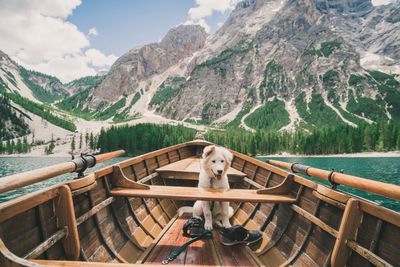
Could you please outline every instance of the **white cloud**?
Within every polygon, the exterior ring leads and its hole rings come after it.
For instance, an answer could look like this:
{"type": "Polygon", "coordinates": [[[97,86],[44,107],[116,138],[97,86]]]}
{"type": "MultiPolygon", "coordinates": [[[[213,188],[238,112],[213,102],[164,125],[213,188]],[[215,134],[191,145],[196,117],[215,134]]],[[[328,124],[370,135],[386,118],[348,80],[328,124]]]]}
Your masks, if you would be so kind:
{"type": "Polygon", "coordinates": [[[58,77],[64,82],[87,75],[92,75],[96,73],[96,66],[109,67],[116,58],[114,55],[107,56],[95,49],[90,48],[90,43],[87,37],[76,26],[66,20],[76,7],[81,4],[81,0],[0,0],[0,34],[1,38],[0,49],[9,55],[20,64],[31,69],[44,72],[58,77]]]}
{"type": "Polygon", "coordinates": [[[372,0],[372,4],[376,6],[381,5],[386,5],[391,3],[395,1],[396,0],[372,0]]]}
{"type": "Polygon", "coordinates": [[[188,21],[184,22],[184,25],[199,25],[203,27],[207,33],[210,33],[210,26],[206,23],[205,19],[200,19],[196,21],[190,20],[186,20],[188,21]]]}
{"type": "Polygon", "coordinates": [[[114,62],[118,58],[114,55],[105,56],[103,53],[96,49],[90,48],[85,51],[84,53],[80,53],[52,59],[51,60],[32,65],[28,64],[24,64],[25,67],[58,77],[61,81],[65,83],[80,77],[96,75],[99,71],[103,71],[108,69],[114,62]]]}
{"type": "Polygon", "coordinates": [[[210,29],[204,18],[211,16],[214,12],[218,12],[223,13],[227,11],[232,10],[235,6],[240,0],[196,0],[196,7],[190,8],[188,12],[189,19],[183,24],[198,24],[204,27],[208,33],[210,29]]]}
{"type": "Polygon", "coordinates": [[[85,53],[85,57],[87,58],[87,62],[92,65],[96,67],[103,67],[111,65],[117,60],[117,57],[115,55],[111,55],[107,56],[100,52],[99,50],[95,49],[88,49],[85,53]]]}
{"type": "Polygon", "coordinates": [[[98,36],[98,32],[96,28],[94,27],[90,29],[89,30],[88,35],[97,36],[98,36]]]}

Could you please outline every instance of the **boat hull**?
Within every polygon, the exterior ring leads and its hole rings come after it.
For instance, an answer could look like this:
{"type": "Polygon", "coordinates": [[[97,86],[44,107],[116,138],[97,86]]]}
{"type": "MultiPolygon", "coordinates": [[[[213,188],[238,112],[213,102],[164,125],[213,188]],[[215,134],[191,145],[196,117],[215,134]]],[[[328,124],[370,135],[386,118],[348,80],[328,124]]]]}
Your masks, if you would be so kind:
{"type": "MultiPolygon", "coordinates": [[[[188,174],[188,166],[179,166],[179,162],[195,162],[201,154],[203,148],[210,143],[198,140],[148,153],[99,170],[82,178],[50,187],[0,204],[0,266],[34,266],[34,264],[71,266],[104,266],[118,264],[125,266],[146,264],[159,265],[165,253],[185,242],[179,230],[185,216],[183,207],[191,206],[196,196],[183,194],[185,187],[191,190],[197,186],[196,169],[188,174]],[[174,191],[162,196],[151,190],[157,187],[180,186],[174,191]],[[177,174],[161,171],[173,163],[177,174]],[[136,190],[150,190],[142,198],[136,190]],[[115,194],[122,186],[126,193],[115,194]],[[117,175],[116,168],[122,172],[117,175]]],[[[291,265],[302,266],[360,266],[389,264],[395,266],[400,262],[400,214],[363,199],[338,191],[296,175],[288,180],[289,172],[233,151],[234,156],[231,166],[235,175],[230,180],[232,190],[245,190],[260,195],[258,201],[249,201],[247,194],[231,196],[230,203],[234,210],[231,224],[239,224],[251,230],[260,230],[263,234],[263,240],[247,247],[229,249],[218,245],[218,233],[213,240],[193,244],[174,264],[212,265],[248,265],[281,266],[291,265]],[[289,200],[282,203],[283,196],[289,200]],[[204,253],[211,253],[206,259],[204,253]],[[261,201],[268,197],[273,200],[261,201]]],[[[225,198],[229,192],[217,192],[211,199],[225,198]]]]}

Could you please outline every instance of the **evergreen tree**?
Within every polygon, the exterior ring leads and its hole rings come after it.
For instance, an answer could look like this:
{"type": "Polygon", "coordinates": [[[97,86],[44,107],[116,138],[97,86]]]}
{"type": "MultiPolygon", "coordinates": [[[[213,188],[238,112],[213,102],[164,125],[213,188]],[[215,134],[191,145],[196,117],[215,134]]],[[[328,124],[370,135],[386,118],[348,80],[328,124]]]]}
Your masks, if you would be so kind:
{"type": "Polygon", "coordinates": [[[75,154],[74,153],[76,147],[75,146],[75,136],[73,136],[71,143],[71,154],[75,154]]]}
{"type": "Polygon", "coordinates": [[[80,134],[79,147],[80,151],[82,148],[83,139],[83,135],[81,132],[80,134]]]}
{"type": "Polygon", "coordinates": [[[95,148],[95,142],[94,137],[92,132],[91,131],[89,141],[89,145],[90,149],[94,150],[95,148]]]}
{"type": "Polygon", "coordinates": [[[85,146],[87,147],[89,143],[89,134],[87,131],[85,134],[85,146]]]}

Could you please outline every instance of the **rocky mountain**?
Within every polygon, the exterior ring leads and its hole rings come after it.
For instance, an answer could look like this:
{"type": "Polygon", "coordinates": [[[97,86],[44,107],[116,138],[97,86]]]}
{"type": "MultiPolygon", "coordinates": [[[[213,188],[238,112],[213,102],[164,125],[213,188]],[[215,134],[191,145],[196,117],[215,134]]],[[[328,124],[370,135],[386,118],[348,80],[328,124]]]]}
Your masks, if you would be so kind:
{"type": "Polygon", "coordinates": [[[183,25],[171,29],[161,41],[130,50],[116,61],[107,74],[79,79],[64,85],[53,77],[27,70],[19,66],[4,54],[0,54],[0,89],[20,95],[33,101],[50,103],[58,111],[66,112],[72,117],[115,123],[137,120],[153,122],[163,119],[188,122],[194,124],[211,124],[229,127],[241,127],[251,131],[258,129],[289,131],[300,129],[308,131],[324,126],[348,125],[355,127],[363,123],[372,123],[384,120],[400,120],[400,0],[384,6],[373,6],[370,0],[246,0],[239,3],[221,28],[209,37],[201,26],[183,25]]]}
{"type": "MultiPolygon", "coordinates": [[[[176,88],[154,107],[162,115],[180,120],[189,119],[199,119],[210,122],[231,122],[252,128],[287,129],[299,128],[310,129],[324,125],[347,124],[355,127],[360,123],[394,118],[400,120],[400,85],[398,81],[400,72],[399,66],[400,25],[398,18],[399,2],[386,6],[374,7],[370,1],[341,0],[335,1],[309,0],[265,1],[249,0],[239,3],[225,24],[188,65],[184,84],[180,80],[176,85],[168,81],[168,88],[176,88]]],[[[163,92],[165,88],[165,83],[156,94],[163,92]]]]}
{"type": "Polygon", "coordinates": [[[217,32],[208,38],[200,26],[180,26],[170,31],[161,42],[133,49],[118,59],[100,84],[86,93],[74,94],[69,101],[73,110],[84,110],[90,113],[97,112],[96,118],[118,118],[124,120],[155,113],[171,119],[202,123],[217,123],[232,126],[240,126],[248,130],[258,129],[291,130],[299,128],[310,130],[316,127],[346,124],[355,127],[361,123],[372,123],[379,120],[400,119],[399,59],[400,55],[400,1],[388,5],[375,7],[369,0],[247,0],[239,3],[225,23],[217,32]]]}
{"type": "Polygon", "coordinates": [[[52,106],[52,103],[68,96],[70,87],[61,83],[56,77],[50,76],[39,72],[28,70],[18,64],[7,55],[0,51],[0,140],[7,140],[16,138],[30,134],[29,142],[35,139],[42,142],[47,141],[53,138],[63,138],[71,132],[75,131],[76,127],[69,117],[52,106]]]}
{"type": "Polygon", "coordinates": [[[33,101],[44,102],[52,102],[63,97],[69,95],[63,84],[55,77],[44,74],[39,72],[28,70],[14,62],[10,57],[0,50],[0,90],[16,93],[33,101]]]}
{"type": "Polygon", "coordinates": [[[103,104],[108,104],[112,101],[118,100],[121,95],[126,95],[134,94],[140,91],[140,82],[148,80],[150,77],[163,72],[170,67],[176,64],[181,60],[191,55],[196,51],[203,47],[207,37],[206,33],[202,27],[193,25],[187,26],[181,25],[169,31],[163,39],[159,43],[155,43],[143,46],[139,48],[133,49],[122,56],[114,63],[105,79],[94,91],[92,100],[90,103],[90,108],[97,108],[103,104]]]}

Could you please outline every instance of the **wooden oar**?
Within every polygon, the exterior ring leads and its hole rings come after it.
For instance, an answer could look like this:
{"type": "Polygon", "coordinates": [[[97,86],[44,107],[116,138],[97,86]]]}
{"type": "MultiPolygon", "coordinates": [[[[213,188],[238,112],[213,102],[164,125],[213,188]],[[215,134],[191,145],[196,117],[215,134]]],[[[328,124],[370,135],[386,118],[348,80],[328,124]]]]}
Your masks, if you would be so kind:
{"type": "Polygon", "coordinates": [[[396,199],[400,199],[400,186],[392,184],[380,182],[351,175],[340,173],[333,171],[329,171],[311,167],[296,163],[289,163],[276,160],[267,160],[267,162],[275,165],[281,167],[292,170],[294,172],[301,173],[317,178],[332,182],[337,184],[344,185],[354,188],[373,193],[383,196],[396,199]]]}
{"type": "Polygon", "coordinates": [[[125,153],[124,149],[112,152],[106,153],[94,156],[90,155],[83,156],[67,162],[22,173],[20,173],[0,178],[0,194],[25,186],[29,185],[51,178],[64,174],[79,171],[83,171],[87,168],[93,167],[97,163],[98,163],[117,157],[121,156],[125,153]]]}

